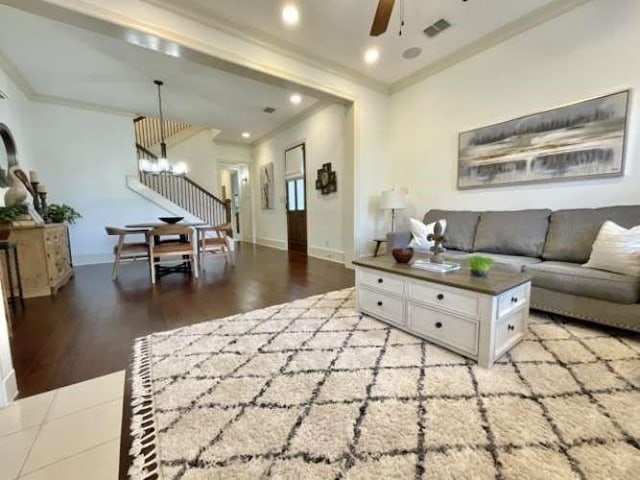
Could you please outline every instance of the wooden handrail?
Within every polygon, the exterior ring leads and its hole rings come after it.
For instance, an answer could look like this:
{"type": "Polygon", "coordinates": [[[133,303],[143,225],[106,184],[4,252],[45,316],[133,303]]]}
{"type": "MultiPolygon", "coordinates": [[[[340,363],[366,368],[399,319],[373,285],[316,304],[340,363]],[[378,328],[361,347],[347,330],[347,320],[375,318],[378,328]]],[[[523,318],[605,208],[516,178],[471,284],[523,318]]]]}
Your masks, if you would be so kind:
{"type": "Polygon", "coordinates": [[[157,160],[158,156],[151,151],[146,148],[138,143],[136,143],[136,147],[138,151],[144,153],[146,157],[144,158],[147,158],[157,160]]]}

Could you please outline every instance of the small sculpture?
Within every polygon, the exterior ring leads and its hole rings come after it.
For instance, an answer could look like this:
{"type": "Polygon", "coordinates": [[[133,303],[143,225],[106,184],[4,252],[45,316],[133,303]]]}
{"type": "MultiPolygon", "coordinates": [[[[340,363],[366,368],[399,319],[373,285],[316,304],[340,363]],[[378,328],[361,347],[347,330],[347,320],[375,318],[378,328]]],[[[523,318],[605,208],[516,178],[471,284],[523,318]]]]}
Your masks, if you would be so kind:
{"type": "Polygon", "coordinates": [[[437,221],[434,226],[433,233],[427,236],[427,240],[434,242],[434,245],[431,249],[433,254],[429,262],[438,264],[445,263],[440,254],[443,250],[441,244],[444,239],[442,232],[443,231],[441,223],[437,221]]]}
{"type": "Polygon", "coordinates": [[[5,192],[4,199],[5,206],[19,206],[25,203],[30,192],[25,185],[20,177],[21,173],[23,176],[24,174],[18,165],[14,165],[9,170],[9,176],[11,180],[9,189],[5,192]]]}

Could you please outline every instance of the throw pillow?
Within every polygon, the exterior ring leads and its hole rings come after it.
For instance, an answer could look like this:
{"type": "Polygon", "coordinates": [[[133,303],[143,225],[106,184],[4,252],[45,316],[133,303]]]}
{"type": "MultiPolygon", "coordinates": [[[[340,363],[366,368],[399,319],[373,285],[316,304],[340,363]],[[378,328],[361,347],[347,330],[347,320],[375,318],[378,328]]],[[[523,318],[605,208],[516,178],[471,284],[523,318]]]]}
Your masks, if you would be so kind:
{"type": "MultiPolygon", "coordinates": [[[[436,222],[425,225],[422,221],[414,218],[410,218],[410,230],[413,237],[409,245],[412,248],[420,250],[429,250],[434,246],[434,242],[427,239],[428,235],[433,234],[433,230],[436,222]]],[[[439,220],[442,226],[443,231],[441,232],[444,234],[446,227],[446,220],[439,220]]]]}
{"type": "Polygon", "coordinates": [[[591,254],[589,260],[584,266],[590,268],[602,270],[631,276],[640,277],[640,225],[629,229],[622,227],[611,221],[606,221],[600,229],[592,248],[591,254]]]}

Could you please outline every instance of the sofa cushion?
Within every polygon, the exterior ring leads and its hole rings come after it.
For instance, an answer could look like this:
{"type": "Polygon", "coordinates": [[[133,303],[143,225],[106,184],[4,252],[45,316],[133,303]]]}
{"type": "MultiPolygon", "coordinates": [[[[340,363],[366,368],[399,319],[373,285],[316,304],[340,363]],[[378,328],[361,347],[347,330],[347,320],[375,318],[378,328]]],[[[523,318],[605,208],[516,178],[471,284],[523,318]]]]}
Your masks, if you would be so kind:
{"type": "MultiPolygon", "coordinates": [[[[493,268],[500,271],[514,272],[518,273],[522,272],[525,266],[528,265],[541,262],[540,258],[534,258],[519,256],[513,256],[497,254],[483,254],[482,256],[490,258],[495,262],[493,268]]],[[[452,250],[448,250],[440,254],[442,258],[447,261],[459,263],[464,266],[466,265],[468,258],[469,258],[475,255],[472,253],[452,250]]]]}
{"type": "Polygon", "coordinates": [[[640,301],[640,278],[586,268],[578,264],[565,262],[546,261],[539,263],[525,266],[524,271],[532,276],[532,282],[534,286],[579,296],[590,297],[622,304],[632,304],[640,301]]]}
{"type": "Polygon", "coordinates": [[[444,237],[443,246],[448,249],[464,251],[473,251],[473,243],[480,214],[481,212],[441,210],[434,209],[427,212],[424,218],[424,223],[428,224],[445,218],[447,222],[447,229],[444,237]]]}
{"type": "Polygon", "coordinates": [[[547,209],[535,210],[506,211],[498,212],[486,212],[481,214],[474,242],[474,251],[486,252],[509,255],[520,255],[530,257],[542,257],[551,211],[547,209]]]}
{"type": "Polygon", "coordinates": [[[546,260],[551,260],[578,263],[584,263],[588,261],[592,246],[600,229],[606,220],[610,220],[623,227],[630,228],[640,224],[640,206],[618,206],[594,209],[559,210],[551,214],[549,229],[542,257],[546,260]]]}
{"type": "Polygon", "coordinates": [[[540,258],[521,256],[517,256],[498,254],[488,254],[484,253],[480,256],[491,258],[495,262],[493,268],[500,271],[505,271],[519,273],[523,272],[525,267],[528,265],[536,264],[541,262],[540,258]]]}

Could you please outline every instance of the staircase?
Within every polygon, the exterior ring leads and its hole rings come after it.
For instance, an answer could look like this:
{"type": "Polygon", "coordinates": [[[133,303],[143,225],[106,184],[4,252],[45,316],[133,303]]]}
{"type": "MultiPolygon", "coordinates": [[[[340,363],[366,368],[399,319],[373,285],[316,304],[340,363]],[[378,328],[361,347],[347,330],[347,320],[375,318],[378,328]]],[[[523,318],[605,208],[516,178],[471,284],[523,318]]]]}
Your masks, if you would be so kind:
{"type": "MultiPolygon", "coordinates": [[[[231,200],[221,200],[212,193],[185,175],[177,175],[165,172],[155,173],[139,171],[139,180],[144,185],[187,212],[212,226],[231,224],[231,200]]],[[[138,160],[148,160],[154,161],[159,158],[153,151],[162,139],[159,119],[144,117],[136,117],[134,123],[138,160]]],[[[184,131],[191,128],[189,124],[164,120],[164,133],[167,139],[184,131]]],[[[232,233],[230,227],[227,232],[231,237],[232,233]]]]}

